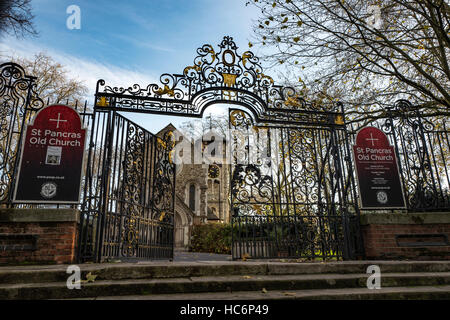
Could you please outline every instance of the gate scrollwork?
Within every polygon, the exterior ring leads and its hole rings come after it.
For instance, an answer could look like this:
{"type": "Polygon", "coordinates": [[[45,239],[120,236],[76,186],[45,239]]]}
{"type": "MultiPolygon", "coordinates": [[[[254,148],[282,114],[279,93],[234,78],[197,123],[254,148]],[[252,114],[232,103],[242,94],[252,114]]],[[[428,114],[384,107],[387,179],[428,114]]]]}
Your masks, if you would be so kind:
{"type": "Polygon", "coordinates": [[[34,90],[36,77],[26,75],[25,70],[19,65],[15,63],[9,62],[0,65],[0,202],[7,202],[11,200],[13,183],[17,162],[17,156],[20,146],[24,127],[32,118],[33,114],[44,106],[44,102],[37,95],[34,90]]]}

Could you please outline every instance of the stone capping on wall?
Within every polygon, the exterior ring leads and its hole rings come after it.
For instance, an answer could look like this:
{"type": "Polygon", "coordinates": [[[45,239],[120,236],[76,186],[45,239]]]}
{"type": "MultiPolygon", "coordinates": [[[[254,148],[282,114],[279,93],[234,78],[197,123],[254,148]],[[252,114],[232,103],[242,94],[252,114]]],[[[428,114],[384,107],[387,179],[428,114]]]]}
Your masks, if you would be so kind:
{"type": "Polygon", "coordinates": [[[5,222],[28,223],[51,222],[74,222],[78,223],[80,216],[79,210],[70,208],[0,208],[0,223],[5,222]]]}
{"type": "Polygon", "coordinates": [[[360,223],[362,226],[367,225],[379,225],[402,224],[420,224],[450,224],[450,212],[427,212],[405,213],[390,213],[368,212],[362,212],[360,216],[360,223]]]}

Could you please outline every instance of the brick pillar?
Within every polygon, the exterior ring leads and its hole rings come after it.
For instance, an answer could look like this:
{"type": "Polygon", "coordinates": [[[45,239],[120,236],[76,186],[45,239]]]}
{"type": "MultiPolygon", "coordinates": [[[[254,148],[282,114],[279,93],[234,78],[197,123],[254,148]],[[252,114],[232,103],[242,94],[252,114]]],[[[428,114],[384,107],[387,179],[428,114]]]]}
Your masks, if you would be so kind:
{"type": "Polygon", "coordinates": [[[50,263],[54,264],[71,263],[75,262],[75,254],[77,227],[79,220],[79,211],[75,209],[23,209],[10,208],[6,209],[0,209],[0,264],[46,264],[50,263]]]}
{"type": "Polygon", "coordinates": [[[450,260],[450,212],[432,212],[410,213],[379,213],[369,212],[361,215],[361,228],[363,236],[366,256],[367,259],[391,259],[434,260],[450,260]]]}

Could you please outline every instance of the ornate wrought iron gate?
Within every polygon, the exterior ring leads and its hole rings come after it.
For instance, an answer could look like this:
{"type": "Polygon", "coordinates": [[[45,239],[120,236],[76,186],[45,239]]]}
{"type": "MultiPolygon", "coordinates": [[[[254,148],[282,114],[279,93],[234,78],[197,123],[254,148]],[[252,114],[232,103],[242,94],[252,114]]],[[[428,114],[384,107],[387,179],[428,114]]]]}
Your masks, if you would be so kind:
{"type": "Polygon", "coordinates": [[[0,203],[10,203],[12,199],[19,158],[20,151],[24,129],[27,124],[38,111],[44,106],[44,102],[38,97],[34,90],[36,77],[26,75],[25,70],[19,65],[15,63],[9,62],[0,65],[0,203]]]}
{"type": "Polygon", "coordinates": [[[129,259],[136,258],[171,259],[173,255],[173,223],[175,179],[175,168],[169,157],[172,146],[171,132],[167,132],[158,137],[114,111],[106,111],[96,110],[91,130],[90,147],[82,207],[79,243],[79,261],[102,261],[106,259],[129,259]]]}
{"type": "Polygon", "coordinates": [[[448,167],[450,160],[450,144],[448,124],[448,117],[424,117],[419,109],[406,100],[399,100],[392,107],[387,109],[387,117],[381,125],[381,129],[387,134],[395,148],[399,162],[399,168],[408,209],[410,211],[450,210],[450,175],[448,167]]]}
{"type": "MultiPolygon", "coordinates": [[[[95,109],[105,111],[127,111],[201,118],[206,108],[212,104],[223,103],[241,106],[251,112],[256,126],[267,124],[273,127],[269,129],[261,127],[259,132],[279,132],[274,135],[282,139],[279,150],[271,152],[271,156],[283,151],[289,159],[277,164],[271,160],[268,169],[260,164],[235,164],[231,185],[232,192],[231,199],[234,212],[233,225],[239,227],[234,237],[233,253],[235,258],[242,256],[244,246],[252,256],[267,257],[280,254],[298,257],[353,257],[357,251],[359,228],[358,212],[343,113],[335,110],[335,106],[320,106],[309,104],[299,98],[294,88],[276,85],[271,77],[264,74],[258,58],[248,50],[239,55],[237,46],[231,37],[224,37],[217,52],[213,46],[206,44],[199,48],[193,65],[185,68],[182,74],[163,74],[160,78],[160,84],[152,84],[142,87],[136,84],[127,88],[105,85],[105,81],[99,79],[96,90],[95,109]],[[258,189],[259,196],[251,195],[249,199],[243,199],[241,195],[258,189]],[[269,245],[264,253],[257,253],[256,247],[269,245]],[[254,182],[246,180],[252,175],[257,175],[254,182]],[[291,176],[283,175],[286,170],[290,172],[291,176]]],[[[88,180],[84,208],[85,228],[91,228],[90,234],[97,238],[90,240],[88,236],[83,236],[80,245],[84,254],[91,252],[96,256],[116,256],[130,245],[133,249],[138,241],[133,240],[134,217],[142,215],[155,222],[153,213],[147,216],[145,195],[140,193],[137,201],[133,200],[133,195],[114,194],[114,188],[125,189],[115,181],[121,178],[110,167],[118,157],[115,153],[117,147],[108,133],[118,126],[111,118],[105,132],[94,132],[97,127],[93,127],[93,135],[106,143],[99,143],[91,139],[92,145],[105,146],[103,150],[94,150],[99,157],[88,162],[95,166],[88,171],[88,180]],[[117,228],[117,224],[130,231],[131,236],[123,236],[117,228]],[[95,247],[98,242],[103,245],[95,247]]],[[[124,254],[134,256],[136,250],[131,249],[124,254]]],[[[269,146],[275,147],[278,142],[270,141],[269,146]]],[[[152,212],[154,206],[151,201],[148,210],[152,212]]],[[[167,226],[172,227],[173,216],[167,226]]],[[[245,122],[249,128],[254,124],[245,122]]],[[[122,183],[129,184],[125,178],[122,183]]],[[[155,187],[150,193],[158,191],[155,187]]]]}
{"type": "Polygon", "coordinates": [[[233,231],[233,241],[232,252],[233,258],[240,258],[246,255],[256,258],[287,257],[298,258],[341,258],[350,259],[362,254],[359,230],[359,215],[352,171],[347,132],[343,123],[337,124],[333,115],[330,122],[314,123],[293,126],[270,123],[258,124],[244,110],[230,109],[229,120],[231,131],[231,154],[232,158],[231,183],[231,203],[233,231]]]}
{"type": "MultiPolygon", "coordinates": [[[[231,150],[230,202],[233,216],[233,258],[239,258],[246,254],[255,257],[354,258],[364,253],[359,228],[359,212],[349,145],[349,136],[342,106],[321,106],[307,103],[298,96],[294,88],[277,85],[271,77],[264,74],[258,58],[249,50],[239,54],[232,37],[224,37],[217,49],[207,43],[198,49],[193,64],[184,68],[182,74],[162,74],[159,83],[141,87],[136,84],[127,88],[110,86],[100,79],[97,84],[93,113],[85,106],[78,108],[85,124],[89,127],[90,143],[84,180],[78,245],[78,261],[100,261],[111,258],[171,258],[173,254],[175,172],[171,157],[174,142],[170,132],[154,135],[116,112],[124,111],[172,115],[201,118],[207,106],[218,103],[231,104],[245,108],[230,110],[231,150]]],[[[387,111],[386,117],[371,124],[382,128],[395,147],[409,211],[449,210],[450,206],[449,132],[446,118],[424,117],[419,109],[402,100],[387,111]]],[[[12,193],[17,172],[18,154],[25,126],[45,104],[33,91],[35,78],[25,75],[23,68],[13,62],[0,65],[0,205],[21,208],[21,203],[12,203],[12,193]]]]}

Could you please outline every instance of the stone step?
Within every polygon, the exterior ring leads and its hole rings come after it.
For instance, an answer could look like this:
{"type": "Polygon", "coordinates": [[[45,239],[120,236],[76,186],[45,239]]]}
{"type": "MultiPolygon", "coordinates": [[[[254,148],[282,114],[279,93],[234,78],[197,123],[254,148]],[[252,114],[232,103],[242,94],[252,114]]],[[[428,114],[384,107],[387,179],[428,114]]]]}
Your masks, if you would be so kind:
{"type": "MultiPolygon", "coordinates": [[[[174,262],[117,263],[91,264],[80,264],[82,279],[86,279],[86,274],[91,273],[97,276],[97,280],[153,279],[158,278],[175,278],[205,276],[250,275],[290,275],[313,274],[343,274],[366,273],[367,267],[371,265],[378,265],[383,273],[434,272],[450,272],[450,261],[356,261],[311,263],[263,262],[259,261],[235,262],[208,262],[192,262],[188,263],[174,262]]],[[[65,282],[69,275],[66,272],[68,265],[51,266],[0,267],[0,284],[40,283],[65,282]]]]}
{"type": "Polygon", "coordinates": [[[156,294],[142,295],[118,296],[110,296],[90,298],[86,298],[86,300],[181,300],[407,300],[450,300],[450,286],[431,286],[409,287],[382,287],[381,289],[371,290],[364,288],[323,289],[301,290],[268,290],[264,292],[260,291],[215,292],[207,293],[156,294]]]}
{"type": "MultiPolygon", "coordinates": [[[[0,299],[67,299],[112,296],[119,296],[160,294],[222,292],[277,290],[302,290],[325,289],[366,288],[368,274],[303,274],[301,275],[251,275],[229,276],[211,276],[176,278],[112,280],[101,280],[90,283],[83,283],[80,290],[75,289],[69,290],[64,282],[31,283],[19,284],[0,284],[0,299]]],[[[424,273],[382,273],[381,285],[385,287],[431,286],[450,285],[450,272],[440,272],[424,273]]]]}

